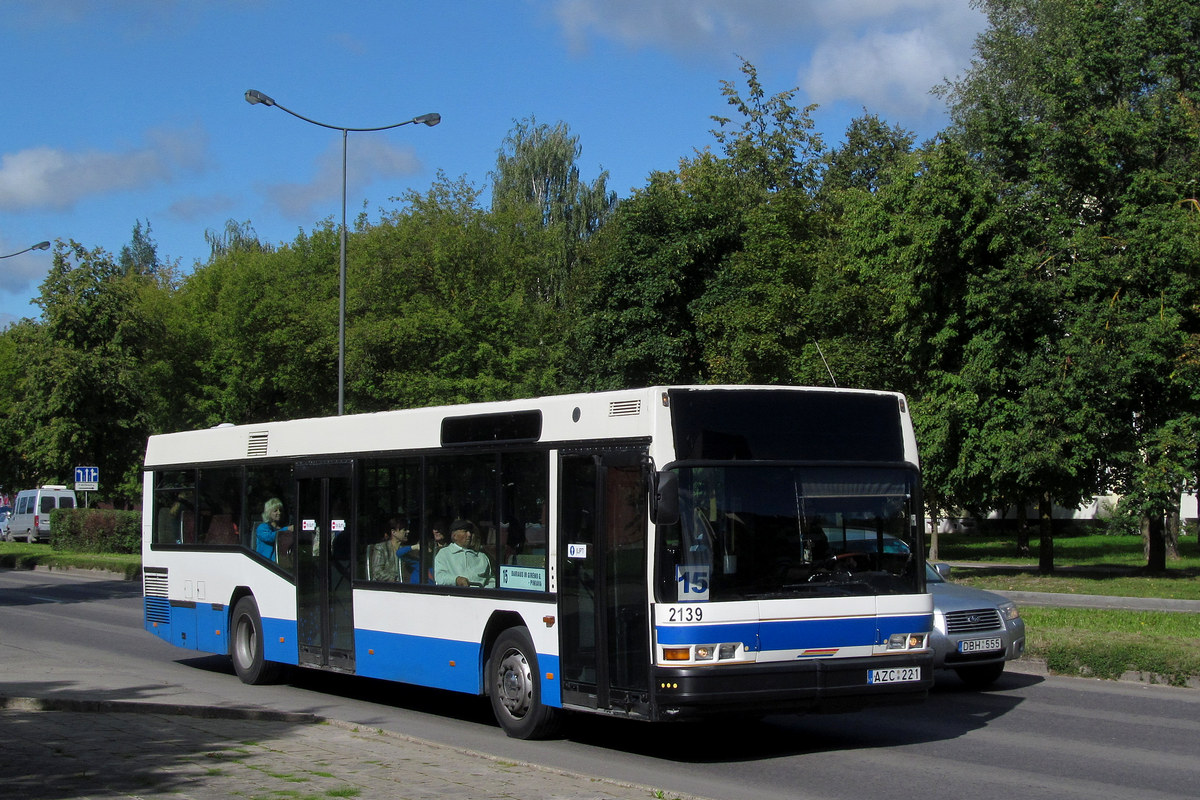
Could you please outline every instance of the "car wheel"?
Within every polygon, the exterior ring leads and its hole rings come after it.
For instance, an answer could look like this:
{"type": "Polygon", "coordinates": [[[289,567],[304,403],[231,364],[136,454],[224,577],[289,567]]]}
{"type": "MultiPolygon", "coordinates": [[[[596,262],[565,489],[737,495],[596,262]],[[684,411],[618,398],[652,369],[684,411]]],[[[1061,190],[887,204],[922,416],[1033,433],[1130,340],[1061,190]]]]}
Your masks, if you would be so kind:
{"type": "Polygon", "coordinates": [[[561,710],[545,706],[541,700],[541,684],[536,652],[528,631],[523,628],[510,628],[500,635],[493,646],[488,664],[488,692],[495,717],[508,736],[521,739],[533,739],[551,737],[557,730],[561,721],[561,710]]]}
{"type": "Polygon", "coordinates": [[[253,597],[247,596],[238,601],[234,608],[230,626],[231,636],[229,649],[235,671],[244,684],[259,685],[273,682],[278,678],[282,665],[277,662],[265,660],[263,627],[260,613],[253,597]]]}
{"type": "Polygon", "coordinates": [[[1002,675],[1005,666],[1004,661],[985,665],[957,667],[955,671],[960,679],[969,687],[975,689],[983,689],[995,682],[1002,675]]]}

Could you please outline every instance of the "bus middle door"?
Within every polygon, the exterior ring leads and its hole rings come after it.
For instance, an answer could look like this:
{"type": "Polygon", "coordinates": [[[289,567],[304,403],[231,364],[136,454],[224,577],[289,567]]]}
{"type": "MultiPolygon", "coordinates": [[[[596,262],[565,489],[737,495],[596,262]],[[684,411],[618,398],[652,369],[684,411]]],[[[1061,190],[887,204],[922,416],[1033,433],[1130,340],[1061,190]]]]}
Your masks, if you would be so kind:
{"type": "Polygon", "coordinates": [[[648,710],[649,664],[649,638],[646,579],[647,493],[642,464],[645,450],[628,448],[589,452],[564,452],[560,453],[559,542],[560,649],[564,704],[589,708],[617,709],[636,714],[648,710]]]}
{"type": "Polygon", "coordinates": [[[351,569],[351,536],[352,464],[348,462],[311,462],[296,464],[298,509],[296,550],[297,554],[297,627],[300,664],[351,672],[355,669],[351,569]]]}

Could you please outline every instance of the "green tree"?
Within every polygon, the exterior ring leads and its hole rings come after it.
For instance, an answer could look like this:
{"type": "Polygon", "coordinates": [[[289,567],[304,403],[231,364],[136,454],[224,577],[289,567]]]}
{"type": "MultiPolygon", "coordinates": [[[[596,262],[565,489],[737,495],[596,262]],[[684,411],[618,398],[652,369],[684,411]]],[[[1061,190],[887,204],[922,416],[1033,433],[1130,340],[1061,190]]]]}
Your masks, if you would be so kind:
{"type": "MultiPolygon", "coordinates": [[[[1016,381],[1006,384],[1015,428],[1037,434],[1032,448],[1044,454],[1030,476],[1039,483],[1044,507],[1051,496],[1069,503],[1103,478],[1138,504],[1152,520],[1160,521],[1188,475],[1196,475],[1196,450],[1182,434],[1195,424],[1198,391],[1189,355],[1197,324],[1195,178],[1198,152],[1196,2],[1125,0],[1083,4],[1059,0],[990,0],[978,4],[989,18],[973,69],[949,90],[955,124],[953,132],[995,181],[997,197],[1016,235],[996,271],[998,285],[1016,293],[1005,307],[1019,307],[1021,286],[1032,286],[1039,301],[1028,325],[1037,334],[1005,360],[1013,364],[1016,381]]],[[[1149,542],[1149,566],[1160,569],[1158,541],[1149,542]]],[[[1041,569],[1052,569],[1052,551],[1042,550],[1041,569]]],[[[1151,524],[1152,541],[1163,525],[1151,524]]]]}
{"type": "Polygon", "coordinates": [[[666,382],[792,381],[805,363],[819,364],[810,342],[799,308],[813,269],[811,217],[820,168],[821,139],[812,132],[811,108],[799,109],[790,104],[796,89],[767,96],[752,65],[743,60],[746,94],[730,81],[722,82],[722,93],[739,114],[738,119],[714,116],[719,128],[713,132],[724,156],[705,150],[681,161],[678,172],[653,172],[649,184],[622,203],[588,252],[588,265],[577,305],[571,371],[582,387],[595,389],[666,382]]]}
{"type": "MultiPolygon", "coordinates": [[[[25,477],[35,482],[67,481],[75,464],[98,465],[110,489],[103,493],[119,501],[133,502],[136,496],[140,461],[149,429],[146,398],[158,392],[144,366],[158,331],[144,313],[142,290],[152,270],[126,270],[106,253],[71,242],[56,246],[52,265],[35,302],[42,310],[41,321],[24,323],[14,331],[16,380],[15,400],[7,428],[10,436],[19,442],[25,477]]],[[[156,263],[150,246],[147,263],[156,263]]]]}
{"type": "Polygon", "coordinates": [[[357,235],[351,272],[354,277],[348,359],[356,407],[368,410],[394,407],[492,400],[554,392],[558,342],[552,301],[543,297],[544,238],[526,236],[513,221],[511,209],[486,211],[478,206],[479,191],[465,181],[440,177],[427,193],[412,192],[402,197],[404,207],[357,235]]]}
{"type": "Polygon", "coordinates": [[[576,296],[568,369],[576,385],[587,391],[669,383],[705,382],[709,376],[696,323],[697,304],[729,255],[742,247],[746,209],[760,202],[760,190],[728,169],[728,163],[707,152],[681,164],[680,172],[653,172],[648,186],[625,199],[589,248],[587,265],[576,296]]]}
{"type": "Polygon", "coordinates": [[[608,173],[604,171],[590,183],[581,180],[578,162],[583,150],[578,137],[571,134],[565,122],[559,122],[553,126],[538,123],[532,117],[516,122],[502,143],[492,177],[492,211],[525,236],[541,240],[536,246],[541,252],[541,271],[536,284],[542,298],[561,306],[565,300],[564,292],[579,261],[581,245],[601,227],[617,203],[616,194],[607,188],[608,173]]]}
{"type": "Polygon", "coordinates": [[[300,232],[293,242],[276,250],[259,246],[253,238],[231,239],[208,264],[198,265],[179,287],[180,323],[188,331],[188,351],[194,359],[195,390],[185,400],[191,407],[187,413],[195,425],[256,422],[271,419],[328,415],[336,412],[339,236],[329,220],[311,233],[300,232]]]}

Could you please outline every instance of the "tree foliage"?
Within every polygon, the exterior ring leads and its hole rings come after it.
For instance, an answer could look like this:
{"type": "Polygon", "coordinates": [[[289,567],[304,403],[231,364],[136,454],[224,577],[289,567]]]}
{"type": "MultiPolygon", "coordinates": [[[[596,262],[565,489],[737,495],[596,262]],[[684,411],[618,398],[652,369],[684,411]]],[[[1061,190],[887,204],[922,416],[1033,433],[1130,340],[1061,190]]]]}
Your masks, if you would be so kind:
{"type": "MultiPolygon", "coordinates": [[[[980,4],[990,19],[973,69],[949,91],[955,122],[951,135],[965,146],[978,170],[993,180],[1005,230],[1005,253],[995,266],[996,301],[1007,294],[1006,308],[1035,312],[1011,324],[1028,335],[1023,342],[1006,342],[1001,350],[1013,379],[993,385],[978,431],[1005,419],[998,432],[1028,431],[1036,453],[1015,456],[1006,447],[1007,461],[1023,465],[1009,484],[1033,487],[1068,504],[1104,485],[1129,493],[1150,517],[1160,519],[1197,472],[1197,446],[1183,432],[1195,429],[1198,393],[1188,354],[1197,329],[1195,178],[1198,152],[1196,3],[1127,0],[1082,4],[1060,0],[991,0],[980,4]]],[[[989,352],[980,350],[962,364],[966,372],[989,352]]],[[[1003,473],[993,464],[980,472],[990,477],[1003,473]]]]}
{"type": "Polygon", "coordinates": [[[138,484],[138,464],[151,428],[151,408],[145,399],[158,393],[148,369],[161,354],[162,333],[147,298],[154,291],[157,260],[152,242],[140,239],[141,227],[135,228],[135,244],[140,245],[136,269],[74,242],[57,244],[50,270],[35,301],[42,311],[42,324],[25,321],[6,331],[10,351],[11,403],[3,434],[19,457],[10,464],[7,478],[33,483],[66,481],[75,465],[98,466],[107,480],[124,489],[138,484]]]}

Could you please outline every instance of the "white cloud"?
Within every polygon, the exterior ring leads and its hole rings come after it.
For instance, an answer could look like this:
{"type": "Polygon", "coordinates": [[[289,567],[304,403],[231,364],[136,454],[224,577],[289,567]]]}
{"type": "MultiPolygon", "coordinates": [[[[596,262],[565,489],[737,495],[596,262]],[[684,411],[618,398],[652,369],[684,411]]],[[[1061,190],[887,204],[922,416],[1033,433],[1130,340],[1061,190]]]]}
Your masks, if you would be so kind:
{"type": "MultiPolygon", "coordinates": [[[[269,185],[264,190],[269,202],[289,218],[309,219],[314,216],[340,216],[340,202],[342,187],[342,145],[338,140],[317,160],[317,172],[311,181],[304,183],[282,183],[269,185]],[[321,209],[338,209],[338,214],[321,213],[321,209]]],[[[365,187],[374,181],[415,174],[423,168],[412,147],[393,145],[379,135],[357,137],[351,132],[347,147],[347,188],[349,197],[362,196],[365,187]]],[[[354,214],[357,203],[349,199],[347,213],[354,214]]]]}
{"type": "Polygon", "coordinates": [[[814,102],[823,104],[843,100],[852,100],[884,115],[923,114],[941,102],[929,94],[930,89],[958,71],[960,67],[949,53],[939,48],[926,30],[913,29],[895,33],[874,31],[857,38],[844,38],[817,46],[807,68],[800,71],[801,84],[814,102]]]}
{"type": "Polygon", "coordinates": [[[634,46],[664,46],[676,51],[704,51],[716,44],[734,48],[751,45],[760,34],[777,30],[771,21],[793,15],[796,3],[781,3],[776,0],[743,0],[735,5],[717,0],[659,0],[653,3],[642,0],[559,0],[554,8],[554,15],[562,26],[572,47],[577,50],[586,48],[588,36],[593,33],[634,46]]]}
{"type": "Polygon", "coordinates": [[[68,209],[88,197],[139,188],[170,181],[183,171],[196,171],[203,168],[206,137],[197,127],[186,131],[157,130],[149,132],[144,146],[119,152],[93,150],[76,152],[45,146],[0,155],[0,211],[61,210],[68,209]]]}
{"type": "Polygon", "coordinates": [[[619,41],[631,47],[660,47],[691,58],[726,57],[736,52],[761,68],[767,62],[793,61],[798,81],[810,100],[825,105],[842,101],[867,106],[869,110],[912,118],[933,111],[940,103],[928,94],[932,88],[961,74],[969,64],[975,37],[984,27],[985,17],[965,0],[744,0],[735,4],[724,0],[558,0],[553,12],[573,49],[586,48],[589,38],[598,37],[619,41]]]}

